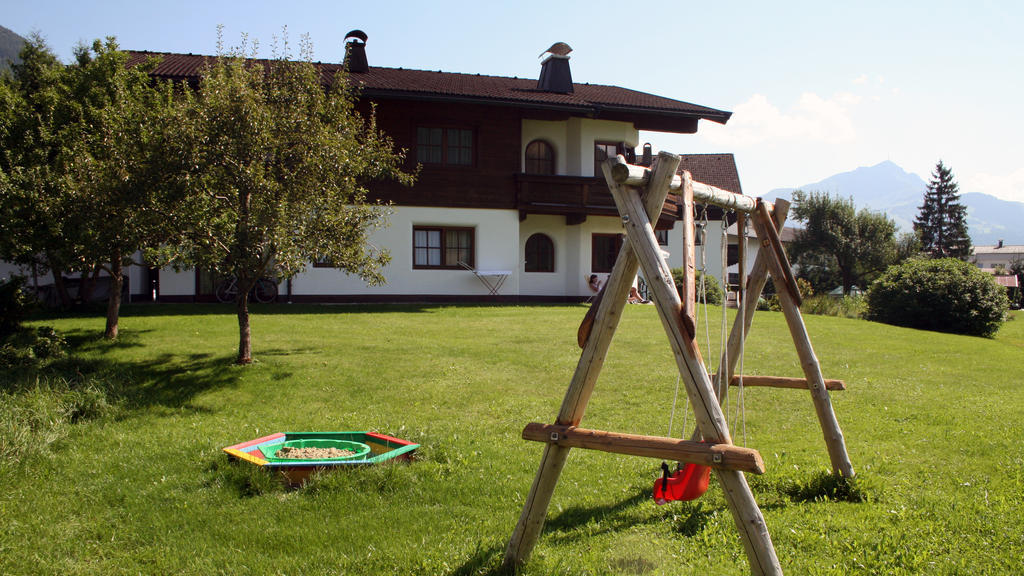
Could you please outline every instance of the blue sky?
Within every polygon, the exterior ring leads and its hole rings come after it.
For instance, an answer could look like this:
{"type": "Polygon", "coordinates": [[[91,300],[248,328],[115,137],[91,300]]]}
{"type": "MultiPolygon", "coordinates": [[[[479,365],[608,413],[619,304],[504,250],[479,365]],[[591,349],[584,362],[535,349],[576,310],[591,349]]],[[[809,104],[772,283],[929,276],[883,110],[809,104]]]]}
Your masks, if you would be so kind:
{"type": "Polygon", "coordinates": [[[39,30],[62,58],[69,59],[75,43],[113,35],[125,49],[202,53],[215,53],[217,24],[222,24],[227,45],[239,44],[242,33],[259,40],[267,57],[273,40],[286,25],[293,46],[308,33],[319,61],[341,61],[345,33],[358,27],[369,35],[367,50],[371,65],[537,78],[540,53],[557,40],[573,46],[571,65],[574,81],[617,85],[735,112],[726,127],[703,122],[697,135],[641,134],[657,148],[680,153],[734,152],[746,194],[761,195],[773,188],[797,186],[844,171],[889,160],[927,179],[939,158],[952,168],[964,192],[983,192],[1024,203],[1024,117],[1018,108],[1024,89],[1024,3],[1012,1],[762,2],[746,1],[649,3],[551,1],[487,2],[281,1],[75,2],[60,0],[5,2],[0,24],[22,35],[39,30]],[[628,7],[650,5],[646,13],[628,7]]]}

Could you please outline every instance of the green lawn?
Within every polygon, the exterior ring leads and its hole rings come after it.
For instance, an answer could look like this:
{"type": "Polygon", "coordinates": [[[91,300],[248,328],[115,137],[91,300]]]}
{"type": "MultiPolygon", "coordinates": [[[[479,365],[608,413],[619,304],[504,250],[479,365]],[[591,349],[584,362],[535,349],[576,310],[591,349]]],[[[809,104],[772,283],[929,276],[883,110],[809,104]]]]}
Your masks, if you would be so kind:
{"type": "MultiPolygon", "coordinates": [[[[0,372],[8,436],[20,429],[32,445],[0,463],[0,574],[488,574],[497,568],[536,470],[542,447],[518,437],[527,421],[553,422],[579,355],[575,333],[586,307],[283,306],[255,307],[253,319],[255,365],[233,367],[238,328],[229,307],[160,305],[126,308],[118,343],[101,342],[102,316],[81,316],[40,321],[66,333],[76,352],[58,365],[76,390],[87,387],[97,408],[60,419],[45,410],[46,393],[17,374],[0,372]],[[302,489],[288,490],[254,466],[229,462],[220,448],[271,432],[311,430],[375,430],[423,444],[414,463],[345,470],[322,475],[302,489]]],[[[727,409],[737,426],[736,441],[760,450],[768,473],[749,478],[786,574],[1020,574],[1023,565],[1024,411],[1024,318],[1019,314],[993,340],[915,331],[849,319],[809,316],[806,321],[826,378],[845,379],[849,390],[831,396],[855,468],[871,499],[859,503],[798,498],[798,488],[812,486],[830,466],[809,394],[791,390],[748,389],[745,398],[746,441],[735,395],[727,409]]],[[[572,452],[554,496],[545,529],[524,574],[745,574],[750,570],[718,485],[696,502],[656,507],[648,495],[661,462],[578,450],[572,452]]],[[[667,430],[676,378],[670,349],[653,306],[629,306],[582,424],[589,428],[663,435],[667,430]]],[[[801,376],[781,313],[757,312],[744,363],[748,373],[801,376]]],[[[719,312],[712,309],[712,357],[717,357],[719,312]]]]}

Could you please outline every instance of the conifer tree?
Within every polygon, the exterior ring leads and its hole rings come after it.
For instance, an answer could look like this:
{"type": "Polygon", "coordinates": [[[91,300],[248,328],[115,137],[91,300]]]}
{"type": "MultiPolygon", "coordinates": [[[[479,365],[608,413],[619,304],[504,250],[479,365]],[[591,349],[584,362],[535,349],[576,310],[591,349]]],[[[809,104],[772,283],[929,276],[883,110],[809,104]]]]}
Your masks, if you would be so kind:
{"type": "Polygon", "coordinates": [[[959,188],[950,169],[940,159],[925,192],[923,205],[919,207],[919,213],[914,222],[914,230],[919,235],[922,249],[928,255],[933,258],[951,257],[965,260],[970,256],[972,249],[971,241],[967,231],[966,216],[966,207],[960,203],[959,188]]]}

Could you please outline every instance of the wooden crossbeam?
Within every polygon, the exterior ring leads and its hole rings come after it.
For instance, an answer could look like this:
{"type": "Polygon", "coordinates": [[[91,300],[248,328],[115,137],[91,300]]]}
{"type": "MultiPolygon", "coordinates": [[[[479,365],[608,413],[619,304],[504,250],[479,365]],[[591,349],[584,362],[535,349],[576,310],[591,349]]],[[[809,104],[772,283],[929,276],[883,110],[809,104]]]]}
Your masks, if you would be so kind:
{"type": "MultiPolygon", "coordinates": [[[[755,198],[732,192],[699,182],[694,181],[692,185],[695,201],[711,204],[727,209],[750,213],[756,209],[757,202],[755,198]]],[[[629,165],[625,163],[618,163],[611,167],[610,180],[622,185],[638,187],[649,186],[653,175],[651,170],[641,166],[629,165]]],[[[678,175],[673,175],[669,184],[671,191],[678,192],[685,187],[685,179],[678,175]]],[[[768,203],[768,209],[772,212],[772,205],[768,203]]]]}
{"type": "MultiPolygon", "coordinates": [[[[796,389],[810,389],[807,378],[780,377],[772,376],[750,375],[742,375],[742,383],[744,387],[751,386],[796,389]]],[[[847,390],[844,381],[833,379],[823,380],[826,390],[836,391],[847,390]]],[[[741,375],[734,375],[730,382],[730,386],[739,386],[741,375]]]]}
{"type": "Polygon", "coordinates": [[[765,470],[764,463],[758,451],[729,444],[717,444],[670,438],[594,430],[575,427],[536,423],[528,423],[521,436],[526,440],[545,442],[565,447],[589,449],[612,453],[654,458],[704,465],[713,468],[763,474],[765,470]]]}

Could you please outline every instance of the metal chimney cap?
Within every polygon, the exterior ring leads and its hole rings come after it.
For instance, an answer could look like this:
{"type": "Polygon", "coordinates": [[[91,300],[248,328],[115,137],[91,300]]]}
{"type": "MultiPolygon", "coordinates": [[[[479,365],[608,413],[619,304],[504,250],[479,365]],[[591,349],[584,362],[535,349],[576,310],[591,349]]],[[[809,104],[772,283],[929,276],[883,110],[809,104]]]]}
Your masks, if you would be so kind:
{"type": "Polygon", "coordinates": [[[549,53],[554,55],[566,57],[573,49],[566,43],[562,42],[556,42],[549,48],[540,54],[539,57],[549,53]]]}
{"type": "Polygon", "coordinates": [[[344,41],[348,41],[350,38],[354,38],[360,40],[364,43],[369,39],[366,33],[360,30],[356,29],[349,32],[345,35],[344,41]]]}

